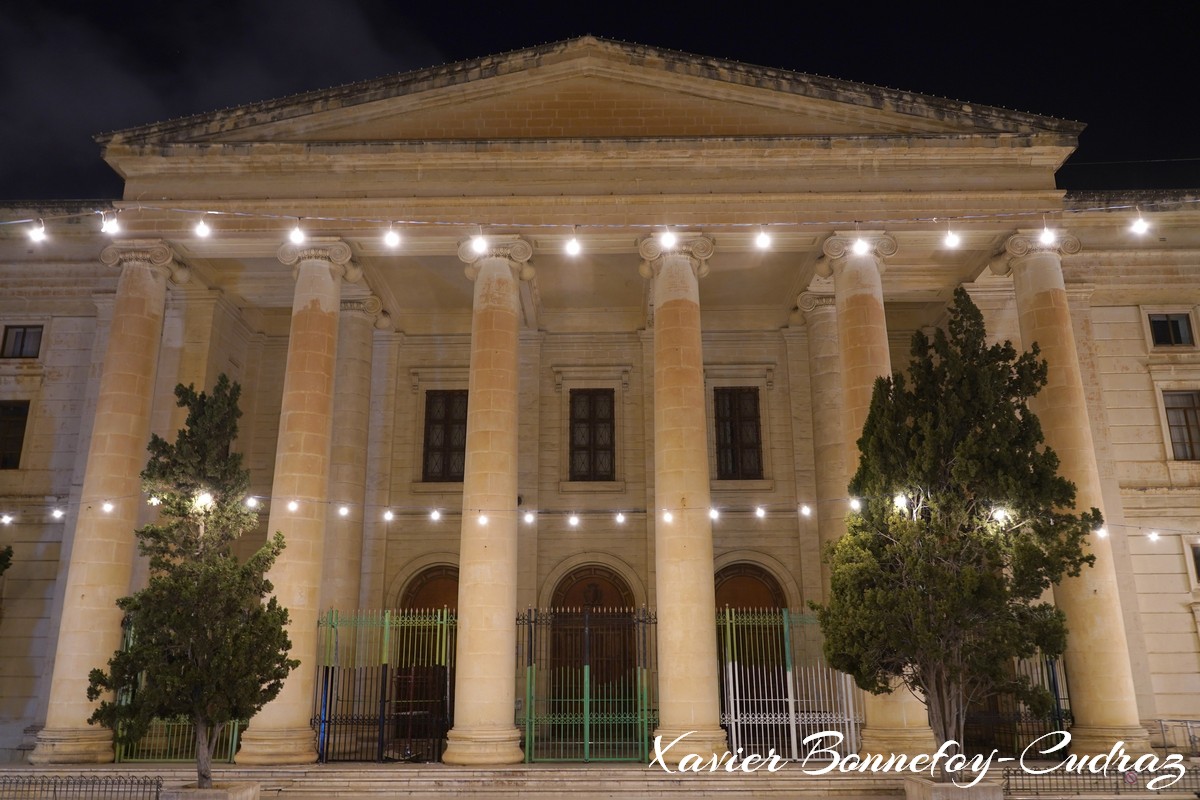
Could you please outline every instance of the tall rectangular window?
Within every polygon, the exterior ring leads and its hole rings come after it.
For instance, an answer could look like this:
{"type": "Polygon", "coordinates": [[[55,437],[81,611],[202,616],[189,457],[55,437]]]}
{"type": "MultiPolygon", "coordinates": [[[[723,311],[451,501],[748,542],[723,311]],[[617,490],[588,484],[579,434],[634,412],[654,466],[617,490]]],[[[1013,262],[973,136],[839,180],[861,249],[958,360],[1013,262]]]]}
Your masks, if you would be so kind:
{"type": "Polygon", "coordinates": [[[35,358],[39,355],[43,326],[31,326],[5,326],[2,347],[0,347],[0,358],[35,358]]]}
{"type": "Polygon", "coordinates": [[[19,469],[29,407],[29,401],[2,401],[0,405],[0,469],[19,469]]]}
{"type": "Polygon", "coordinates": [[[753,480],[763,478],[761,433],[760,428],[758,387],[716,387],[714,391],[714,403],[717,480],[753,480]]]}
{"type": "Polygon", "coordinates": [[[425,426],[423,462],[423,482],[462,482],[464,474],[468,392],[464,390],[431,390],[426,392],[425,426]]]}
{"type": "Polygon", "coordinates": [[[571,389],[570,394],[570,481],[615,481],[615,391],[611,389],[571,389]]]}
{"type": "Polygon", "coordinates": [[[1154,346],[1191,346],[1194,342],[1188,313],[1173,313],[1171,314],[1149,314],[1149,319],[1152,339],[1154,346]]]}
{"type": "Polygon", "coordinates": [[[1173,452],[1174,460],[1200,460],[1200,391],[1163,391],[1163,397],[1173,452]]]}

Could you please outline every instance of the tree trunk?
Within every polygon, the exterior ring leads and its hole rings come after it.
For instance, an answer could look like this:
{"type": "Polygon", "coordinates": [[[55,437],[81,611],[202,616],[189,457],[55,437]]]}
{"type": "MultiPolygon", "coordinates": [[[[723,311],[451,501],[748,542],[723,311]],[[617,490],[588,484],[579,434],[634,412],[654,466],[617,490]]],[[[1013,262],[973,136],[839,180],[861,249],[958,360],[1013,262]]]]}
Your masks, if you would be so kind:
{"type": "Polygon", "coordinates": [[[196,740],[197,788],[204,789],[212,788],[212,758],[209,740],[209,727],[206,722],[199,720],[195,721],[196,740]]]}

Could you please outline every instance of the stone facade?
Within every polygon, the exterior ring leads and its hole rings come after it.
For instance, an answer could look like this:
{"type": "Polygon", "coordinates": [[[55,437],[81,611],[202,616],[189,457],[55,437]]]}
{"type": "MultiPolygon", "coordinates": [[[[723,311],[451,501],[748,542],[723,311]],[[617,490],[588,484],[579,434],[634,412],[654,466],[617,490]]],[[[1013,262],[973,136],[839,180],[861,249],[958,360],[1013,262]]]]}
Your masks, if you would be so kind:
{"type": "MultiPolygon", "coordinates": [[[[129,533],[150,515],[136,481],[149,430],[168,436],[182,423],[171,392],[177,382],[209,386],[222,371],[244,385],[241,443],[267,530],[283,529],[290,545],[272,579],[293,616],[296,653],[306,664],[244,738],[245,763],[311,762],[312,623],[321,607],[397,608],[431,568],[460,570],[459,712],[446,760],[487,765],[520,758],[511,710],[513,616],[517,609],[550,606],[568,575],[595,565],[624,581],[632,604],[655,607],[674,633],[659,637],[664,733],[701,730],[696,747],[719,749],[711,617],[713,571],[748,563],[773,578],[791,609],[824,597],[820,545],[840,534],[848,469],[874,377],[906,363],[910,333],[942,323],[954,287],[967,286],[997,338],[1041,345],[1053,374],[1040,414],[1068,475],[1110,524],[1090,581],[1058,590],[1076,636],[1068,663],[1077,718],[1091,740],[1143,738],[1154,718],[1200,718],[1200,461],[1175,452],[1163,392],[1200,392],[1200,208],[1189,194],[1063,196],[1053,179],[1082,129],[1076,123],[587,38],[103,136],[104,157],[127,179],[117,238],[101,233],[92,205],[3,209],[4,219],[46,218],[49,240],[31,244],[20,225],[0,226],[0,325],[42,327],[37,355],[0,359],[0,403],[29,403],[17,468],[0,470],[0,545],[14,545],[14,566],[0,581],[0,760],[46,763],[111,760],[109,737],[86,725],[85,670],[107,660],[120,636],[113,599],[145,579],[129,533]],[[753,389],[761,435],[757,469],[731,478],[720,473],[713,398],[723,389],[753,389]],[[572,390],[611,391],[612,463],[597,475],[572,479],[572,390]],[[470,390],[463,473],[429,474],[430,393],[470,390]],[[1190,326],[1190,343],[1155,344],[1151,319],[1190,326]],[[1126,230],[1140,213],[1154,226],[1142,237],[1126,230]],[[1060,231],[1053,247],[1034,243],[1043,226],[1060,231]],[[284,244],[293,225],[307,231],[306,244],[284,244]],[[191,232],[201,216],[214,228],[206,239],[191,232]],[[390,226],[404,237],[394,249],[381,238],[390,226]],[[657,238],[670,226],[678,246],[657,238]],[[583,253],[563,253],[575,236],[583,253]]],[[[907,702],[868,706],[866,743],[883,748],[918,748],[928,734],[907,702]]]]}

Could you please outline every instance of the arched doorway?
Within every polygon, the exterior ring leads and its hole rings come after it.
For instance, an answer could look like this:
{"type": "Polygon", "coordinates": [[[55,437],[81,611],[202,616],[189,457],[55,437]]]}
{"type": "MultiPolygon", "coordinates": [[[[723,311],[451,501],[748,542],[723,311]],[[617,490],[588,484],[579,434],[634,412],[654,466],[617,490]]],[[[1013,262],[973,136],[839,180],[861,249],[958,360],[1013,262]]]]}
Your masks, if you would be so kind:
{"type": "Polygon", "coordinates": [[[773,575],[761,566],[749,563],[742,562],[728,565],[717,572],[715,579],[717,608],[752,609],[779,609],[788,607],[786,596],[778,581],[773,575]]]}
{"type": "Polygon", "coordinates": [[[576,568],[560,579],[552,596],[551,606],[556,609],[582,608],[632,608],[634,604],[634,595],[625,579],[609,567],[592,564],[576,568]]]}
{"type": "Polygon", "coordinates": [[[402,592],[399,605],[401,609],[438,609],[447,608],[454,612],[457,608],[458,590],[458,568],[451,565],[434,565],[421,571],[410,580],[402,592]]]}

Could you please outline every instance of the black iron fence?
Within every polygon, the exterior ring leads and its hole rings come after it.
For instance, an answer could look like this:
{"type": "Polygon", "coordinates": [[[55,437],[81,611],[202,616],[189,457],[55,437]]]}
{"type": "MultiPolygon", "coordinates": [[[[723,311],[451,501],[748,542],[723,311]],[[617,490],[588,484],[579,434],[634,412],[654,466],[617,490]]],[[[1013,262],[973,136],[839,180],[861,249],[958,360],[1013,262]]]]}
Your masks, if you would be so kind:
{"type": "Polygon", "coordinates": [[[1117,795],[1200,794],[1200,768],[1183,769],[1182,764],[1176,772],[1161,769],[1156,772],[1122,771],[1114,769],[1103,773],[1094,774],[1084,769],[1076,771],[1044,765],[1030,768],[1005,768],[1003,775],[1003,791],[1006,796],[1054,796],[1083,795],[1102,797],[1117,795]]]}
{"type": "Polygon", "coordinates": [[[109,775],[51,776],[0,774],[0,800],[114,800],[159,800],[163,782],[159,777],[109,775]]]}
{"type": "Polygon", "coordinates": [[[1019,756],[1031,742],[1046,734],[1069,729],[1073,722],[1071,711],[1065,669],[1060,659],[1040,657],[1017,660],[1013,666],[1014,671],[1029,678],[1033,685],[1043,687],[1050,693],[1053,703],[1050,714],[1034,714],[1011,696],[991,698],[986,707],[969,709],[966,721],[963,744],[965,752],[986,754],[996,750],[1000,756],[1019,756]]]}

